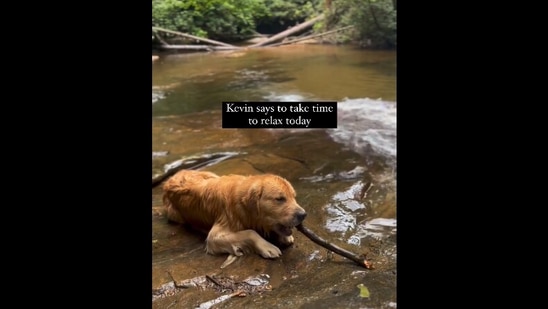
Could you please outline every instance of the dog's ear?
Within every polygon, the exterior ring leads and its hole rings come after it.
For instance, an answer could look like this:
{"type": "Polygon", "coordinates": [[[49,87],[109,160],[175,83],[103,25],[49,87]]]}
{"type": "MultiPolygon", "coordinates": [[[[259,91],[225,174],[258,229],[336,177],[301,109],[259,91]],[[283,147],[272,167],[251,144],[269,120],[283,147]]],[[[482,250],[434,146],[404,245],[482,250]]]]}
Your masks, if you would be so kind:
{"type": "Polygon", "coordinates": [[[253,184],[248,190],[242,199],[242,202],[244,206],[254,210],[258,210],[258,204],[262,194],[263,190],[263,186],[259,184],[253,184]]]}

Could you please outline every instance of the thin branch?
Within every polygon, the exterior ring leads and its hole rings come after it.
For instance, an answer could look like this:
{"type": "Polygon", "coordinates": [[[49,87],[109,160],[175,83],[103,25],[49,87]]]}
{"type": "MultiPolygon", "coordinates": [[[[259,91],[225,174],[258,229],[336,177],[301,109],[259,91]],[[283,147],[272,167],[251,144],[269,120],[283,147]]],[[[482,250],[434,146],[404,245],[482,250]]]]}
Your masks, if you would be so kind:
{"type": "Polygon", "coordinates": [[[262,174],[266,173],[265,171],[261,169],[256,166],[250,161],[247,159],[243,159],[244,162],[246,162],[252,166],[252,168],[253,168],[261,173],[264,173],[262,174]]]}
{"type": "Polygon", "coordinates": [[[173,282],[175,288],[188,288],[188,286],[184,285],[179,285],[172,275],[171,272],[167,271],[167,273],[170,277],[173,282]]]}
{"type": "Polygon", "coordinates": [[[318,236],[307,228],[301,224],[296,226],[297,230],[298,230],[311,240],[317,244],[331,251],[349,259],[355,262],[355,263],[368,269],[372,268],[371,264],[367,261],[363,255],[358,255],[334,245],[323,239],[318,236]]]}
{"type": "Polygon", "coordinates": [[[212,277],[208,275],[205,275],[206,278],[218,286],[222,288],[226,288],[221,284],[217,281],[217,280],[212,277]]]}
{"type": "Polygon", "coordinates": [[[161,45],[169,46],[170,44],[168,43],[164,40],[163,40],[158,32],[154,30],[155,35],[158,40],[163,44],[161,45]]]}
{"type": "Polygon", "coordinates": [[[371,4],[371,0],[368,0],[368,6],[371,14],[373,18],[374,24],[376,25],[377,29],[383,33],[384,33],[384,31],[381,27],[376,17],[375,12],[371,4]]]}
{"type": "Polygon", "coordinates": [[[359,200],[363,200],[366,197],[368,192],[371,188],[372,187],[372,183],[371,182],[367,182],[362,188],[360,192],[359,199],[359,200]]]}
{"type": "Polygon", "coordinates": [[[231,294],[225,295],[223,295],[215,299],[202,303],[197,307],[195,308],[202,309],[208,309],[214,306],[215,305],[225,301],[233,297],[245,297],[246,293],[243,291],[239,290],[231,294]]]}

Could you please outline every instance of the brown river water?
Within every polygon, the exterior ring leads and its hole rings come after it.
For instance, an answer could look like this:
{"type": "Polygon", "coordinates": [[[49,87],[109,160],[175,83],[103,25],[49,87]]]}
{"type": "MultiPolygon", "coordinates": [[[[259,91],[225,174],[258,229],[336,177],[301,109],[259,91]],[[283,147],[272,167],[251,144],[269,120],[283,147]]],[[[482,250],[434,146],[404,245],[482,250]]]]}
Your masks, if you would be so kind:
{"type": "Polygon", "coordinates": [[[365,51],[346,46],[296,45],[240,51],[180,54],[162,54],[153,64],[152,92],[153,136],[152,171],[154,175],[163,173],[168,167],[181,162],[189,165],[203,163],[196,169],[211,171],[220,175],[273,173],[283,176],[292,183],[297,193],[297,201],[309,213],[304,224],[322,238],[354,253],[366,255],[375,269],[366,269],[312,242],[298,231],[294,231],[295,245],[284,250],[281,258],[273,260],[264,259],[257,255],[245,255],[226,268],[219,267],[227,257],[207,255],[204,250],[204,236],[167,222],[162,207],[161,186],[152,189],[152,290],[152,308],[208,308],[216,298],[220,301],[211,308],[393,308],[397,306],[396,293],[396,53],[392,51],[365,51]],[[336,129],[222,129],[221,101],[338,101],[338,125],[336,129]],[[222,299],[237,290],[246,290],[246,295],[222,299]],[[372,187],[364,194],[364,188],[369,182],[372,187]],[[364,286],[369,293],[368,298],[362,291],[364,286]]]}

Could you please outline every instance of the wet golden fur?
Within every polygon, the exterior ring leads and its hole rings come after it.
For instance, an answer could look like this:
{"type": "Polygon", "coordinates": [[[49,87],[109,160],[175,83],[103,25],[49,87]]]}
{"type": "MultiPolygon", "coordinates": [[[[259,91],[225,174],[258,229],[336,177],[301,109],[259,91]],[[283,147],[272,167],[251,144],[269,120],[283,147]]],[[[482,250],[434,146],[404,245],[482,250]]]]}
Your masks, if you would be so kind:
{"type": "Polygon", "coordinates": [[[301,223],[306,216],[306,211],[297,204],[295,191],[291,184],[283,178],[272,174],[249,176],[234,175],[220,176],[210,172],[182,170],[169,179],[163,186],[164,192],[163,200],[167,210],[167,216],[170,221],[187,224],[208,234],[206,241],[206,251],[211,254],[227,253],[238,256],[250,252],[255,252],[266,258],[275,258],[281,255],[280,249],[263,238],[268,236],[276,238],[280,244],[289,245],[293,243],[292,228],[301,223]]]}

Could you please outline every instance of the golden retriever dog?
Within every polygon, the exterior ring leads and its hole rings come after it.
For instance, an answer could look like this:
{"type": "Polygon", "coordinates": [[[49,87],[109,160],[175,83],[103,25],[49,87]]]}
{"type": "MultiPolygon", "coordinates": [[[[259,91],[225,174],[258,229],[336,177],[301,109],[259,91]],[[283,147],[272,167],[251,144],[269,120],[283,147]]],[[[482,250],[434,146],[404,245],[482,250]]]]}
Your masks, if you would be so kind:
{"type": "Polygon", "coordinates": [[[282,177],[270,174],[250,176],[233,175],[219,176],[211,172],[187,170],[181,170],[163,184],[164,193],[163,198],[164,204],[167,208],[167,216],[169,221],[188,225],[197,230],[207,233],[206,248],[207,253],[212,254],[228,253],[233,256],[240,256],[245,253],[254,252],[265,258],[277,258],[282,254],[279,248],[264,238],[272,238],[280,244],[287,246],[293,244],[292,228],[301,223],[307,215],[305,211],[296,201],[296,192],[290,183],[282,177]]]}

